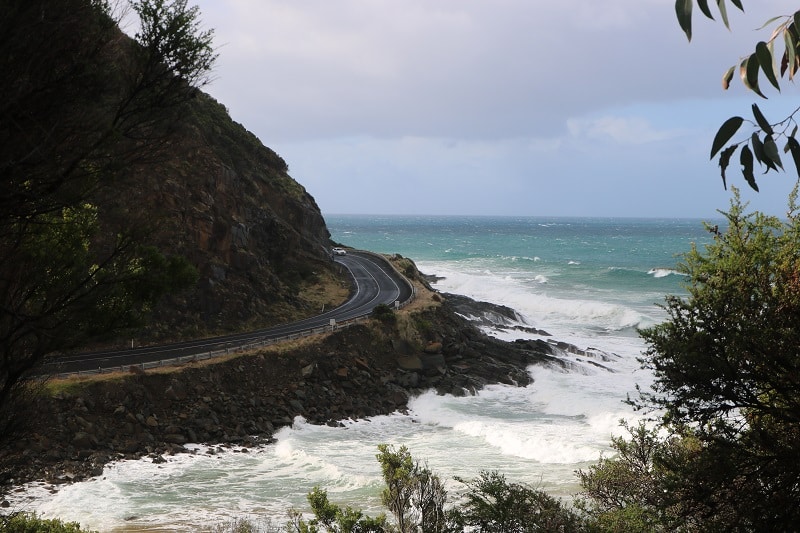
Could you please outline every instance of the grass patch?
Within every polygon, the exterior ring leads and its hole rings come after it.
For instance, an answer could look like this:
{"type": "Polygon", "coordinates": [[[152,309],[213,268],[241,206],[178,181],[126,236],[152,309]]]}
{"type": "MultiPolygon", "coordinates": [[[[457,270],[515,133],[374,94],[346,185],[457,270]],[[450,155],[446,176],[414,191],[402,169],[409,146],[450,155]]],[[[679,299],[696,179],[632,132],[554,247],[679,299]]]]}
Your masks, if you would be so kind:
{"type": "Polygon", "coordinates": [[[44,385],[43,391],[51,396],[64,395],[74,395],[78,394],[88,385],[95,382],[106,381],[122,381],[127,378],[129,374],[120,372],[88,375],[73,375],[61,378],[53,378],[46,381],[44,385]]]}
{"type": "Polygon", "coordinates": [[[326,271],[316,275],[314,282],[305,284],[300,287],[298,295],[300,299],[308,304],[312,309],[318,309],[321,313],[323,309],[328,310],[337,307],[342,304],[349,298],[350,288],[346,280],[340,278],[330,271],[326,271]]]}

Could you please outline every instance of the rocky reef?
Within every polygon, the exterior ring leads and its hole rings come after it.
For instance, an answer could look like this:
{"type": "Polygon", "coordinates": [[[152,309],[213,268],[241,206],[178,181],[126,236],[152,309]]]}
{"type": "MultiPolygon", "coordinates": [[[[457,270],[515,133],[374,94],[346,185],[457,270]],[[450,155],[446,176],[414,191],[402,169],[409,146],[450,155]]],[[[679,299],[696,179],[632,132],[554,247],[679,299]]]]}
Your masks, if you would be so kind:
{"type": "Polygon", "coordinates": [[[523,386],[532,382],[527,368],[534,364],[565,366],[558,347],[544,340],[507,343],[485,335],[462,314],[506,313],[502,308],[477,303],[462,297],[433,294],[434,304],[414,311],[396,313],[391,320],[372,320],[315,340],[310,339],[289,347],[279,346],[208,364],[190,364],[169,372],[141,372],[58,387],[54,393],[40,397],[29,436],[17,442],[15,448],[0,452],[2,482],[8,486],[39,479],[55,484],[82,480],[101,473],[106,462],[122,459],[161,460],[162,455],[182,452],[187,442],[252,445],[270,443],[274,432],[301,416],[311,423],[335,425],[348,418],[362,418],[406,410],[409,397],[432,389],[441,394],[470,395],[489,383],[502,383],[523,386]]]}

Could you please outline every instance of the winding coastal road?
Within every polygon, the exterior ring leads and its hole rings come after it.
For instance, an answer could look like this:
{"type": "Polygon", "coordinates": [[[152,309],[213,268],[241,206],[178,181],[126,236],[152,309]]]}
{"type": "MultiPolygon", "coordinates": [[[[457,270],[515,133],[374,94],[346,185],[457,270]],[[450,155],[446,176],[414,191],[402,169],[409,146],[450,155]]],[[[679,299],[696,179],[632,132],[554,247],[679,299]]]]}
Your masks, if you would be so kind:
{"type": "Polygon", "coordinates": [[[353,288],[350,299],[341,306],[313,317],[287,324],[250,332],[171,344],[119,350],[99,351],[59,357],[57,362],[47,366],[48,373],[72,373],[148,363],[224,350],[232,350],[257,342],[284,337],[331,325],[332,320],[337,323],[367,315],[379,304],[393,305],[396,301],[402,303],[410,299],[414,291],[408,281],[394,270],[386,260],[377,255],[361,252],[351,252],[346,255],[336,256],[334,260],[348,270],[351,276],[353,288]]]}

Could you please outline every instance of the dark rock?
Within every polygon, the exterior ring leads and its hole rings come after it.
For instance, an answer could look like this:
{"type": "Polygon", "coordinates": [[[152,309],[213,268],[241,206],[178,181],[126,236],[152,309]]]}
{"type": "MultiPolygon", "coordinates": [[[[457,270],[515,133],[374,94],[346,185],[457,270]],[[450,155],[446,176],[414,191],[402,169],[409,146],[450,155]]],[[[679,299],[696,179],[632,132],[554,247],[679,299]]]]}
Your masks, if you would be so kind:
{"type": "MultiPolygon", "coordinates": [[[[473,324],[457,315],[448,296],[441,305],[418,313],[418,322],[426,325],[414,342],[404,341],[399,333],[383,330],[376,336],[368,326],[356,325],[290,351],[242,357],[208,366],[189,367],[171,374],[150,373],[114,381],[92,381],[83,385],[79,396],[62,395],[39,400],[30,438],[9,450],[0,451],[0,479],[14,479],[16,484],[35,479],[49,479],[70,471],[74,476],[58,478],[58,483],[94,476],[108,460],[185,452],[184,443],[269,443],[276,429],[293,424],[293,417],[302,414],[309,422],[340,427],[342,420],[406,410],[409,397],[432,388],[441,394],[473,394],[489,383],[527,385],[531,380],[527,369],[530,364],[565,364],[560,356],[569,352],[573,360],[577,347],[539,341],[504,342],[484,335],[473,324]],[[428,354],[413,346],[431,347],[428,354]]],[[[581,357],[601,363],[611,355],[588,349],[581,357]]]]}
{"type": "Polygon", "coordinates": [[[506,306],[477,301],[462,295],[452,294],[449,293],[444,295],[446,304],[455,312],[463,317],[467,317],[474,323],[480,326],[492,327],[501,326],[511,326],[525,323],[524,318],[513,309],[506,306]]]}
{"type": "Polygon", "coordinates": [[[402,372],[397,374],[396,383],[400,386],[407,389],[414,389],[418,388],[420,380],[419,374],[415,372],[402,372]]]}
{"type": "Polygon", "coordinates": [[[314,373],[316,369],[316,364],[309,364],[301,369],[301,375],[304,379],[305,378],[311,377],[314,373]]]}
{"type": "Polygon", "coordinates": [[[422,370],[424,367],[421,358],[417,355],[413,355],[409,356],[397,357],[397,363],[399,367],[404,370],[422,370]]]}
{"type": "Polygon", "coordinates": [[[88,449],[96,447],[97,443],[97,440],[94,436],[82,431],[78,431],[74,436],[71,441],[72,445],[79,449],[88,449]]]}
{"type": "Polygon", "coordinates": [[[443,346],[441,342],[431,342],[425,347],[424,352],[427,354],[441,354],[443,346]]]}
{"type": "Polygon", "coordinates": [[[168,443],[177,444],[184,444],[188,442],[187,438],[181,434],[175,433],[173,434],[164,434],[163,440],[168,443]]]}
{"type": "Polygon", "coordinates": [[[404,339],[398,339],[394,338],[390,340],[390,344],[392,348],[397,354],[405,356],[409,356],[415,354],[415,349],[411,343],[404,339]]]}
{"type": "Polygon", "coordinates": [[[426,354],[419,357],[421,363],[422,369],[428,370],[429,369],[436,369],[437,371],[442,368],[446,368],[447,364],[444,355],[440,354],[433,355],[431,354],[426,354]]]}
{"type": "Polygon", "coordinates": [[[186,399],[188,394],[186,386],[178,380],[174,380],[170,385],[165,391],[164,395],[169,399],[178,401],[186,399]]]}

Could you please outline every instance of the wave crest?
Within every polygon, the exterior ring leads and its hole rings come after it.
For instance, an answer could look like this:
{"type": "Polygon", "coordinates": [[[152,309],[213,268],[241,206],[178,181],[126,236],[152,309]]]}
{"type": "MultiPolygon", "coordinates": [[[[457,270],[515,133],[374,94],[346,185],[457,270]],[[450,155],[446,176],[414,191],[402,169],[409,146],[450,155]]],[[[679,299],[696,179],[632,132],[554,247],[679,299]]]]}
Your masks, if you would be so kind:
{"type": "Polygon", "coordinates": [[[671,268],[664,268],[656,267],[658,268],[653,268],[648,271],[648,275],[649,274],[656,278],[661,278],[666,277],[672,275],[683,275],[678,271],[671,268]]]}

